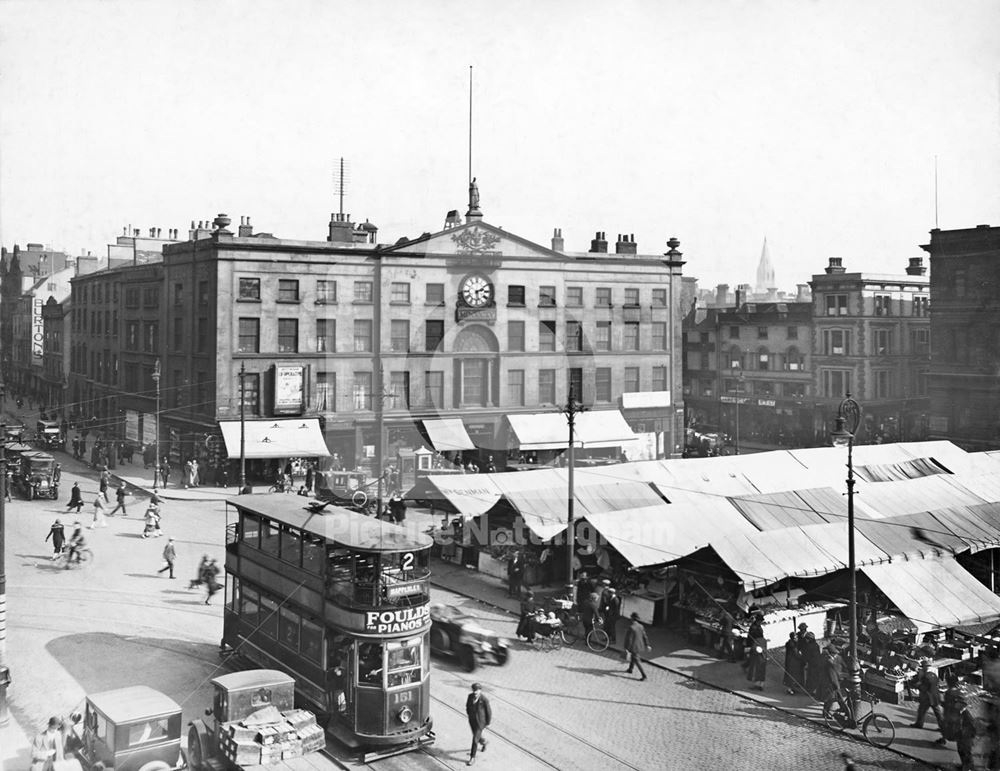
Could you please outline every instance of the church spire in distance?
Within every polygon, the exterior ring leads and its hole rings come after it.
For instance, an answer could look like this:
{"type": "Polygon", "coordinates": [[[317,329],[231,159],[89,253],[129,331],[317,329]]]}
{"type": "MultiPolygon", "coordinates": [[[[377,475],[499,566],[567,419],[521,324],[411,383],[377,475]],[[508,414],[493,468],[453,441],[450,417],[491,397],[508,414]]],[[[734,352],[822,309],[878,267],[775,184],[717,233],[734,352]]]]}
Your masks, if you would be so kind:
{"type": "Polygon", "coordinates": [[[769,253],[766,236],[765,236],[761,255],[756,274],[756,280],[753,293],[762,295],[767,293],[768,290],[775,287],[775,274],[769,253]]]}

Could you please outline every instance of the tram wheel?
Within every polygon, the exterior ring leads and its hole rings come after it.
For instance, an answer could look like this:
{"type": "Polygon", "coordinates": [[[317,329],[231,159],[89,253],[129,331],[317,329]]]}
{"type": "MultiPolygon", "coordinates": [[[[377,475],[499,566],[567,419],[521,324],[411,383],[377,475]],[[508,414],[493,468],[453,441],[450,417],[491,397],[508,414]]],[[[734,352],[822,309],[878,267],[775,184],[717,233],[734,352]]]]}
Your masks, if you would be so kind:
{"type": "Polygon", "coordinates": [[[471,645],[465,644],[458,649],[458,660],[463,669],[467,672],[474,672],[477,666],[477,656],[471,645]]]}

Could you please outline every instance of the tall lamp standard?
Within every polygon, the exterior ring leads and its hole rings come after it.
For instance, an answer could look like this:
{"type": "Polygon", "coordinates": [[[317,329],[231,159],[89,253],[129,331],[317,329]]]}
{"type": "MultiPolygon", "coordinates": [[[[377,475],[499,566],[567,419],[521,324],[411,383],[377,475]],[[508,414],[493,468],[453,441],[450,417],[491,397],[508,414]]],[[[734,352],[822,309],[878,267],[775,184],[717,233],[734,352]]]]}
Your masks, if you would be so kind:
{"type": "Polygon", "coordinates": [[[245,362],[241,362],[241,367],[238,374],[240,383],[240,466],[239,489],[239,494],[247,494],[253,491],[247,486],[246,477],[245,434],[245,362]]]}
{"type": "Polygon", "coordinates": [[[158,479],[161,460],[159,452],[159,424],[160,402],[160,380],[161,376],[160,361],[158,358],[155,362],[152,376],[155,386],[155,411],[154,415],[155,429],[154,438],[155,458],[153,466],[154,468],[154,477],[153,490],[155,495],[158,489],[158,479]]]}
{"type": "Polygon", "coordinates": [[[568,441],[568,487],[567,510],[567,539],[566,548],[567,570],[567,598],[573,598],[575,587],[573,569],[573,565],[575,538],[574,527],[574,505],[575,501],[574,478],[575,456],[575,440],[574,436],[576,415],[586,411],[586,407],[576,400],[571,386],[565,407],[561,408],[560,412],[566,416],[569,430],[568,441]]]}
{"type": "Polygon", "coordinates": [[[849,617],[849,644],[850,692],[855,704],[860,697],[861,687],[861,677],[857,646],[857,594],[855,548],[854,504],[853,443],[861,418],[861,408],[858,402],[852,398],[849,392],[839,406],[835,428],[831,433],[832,445],[839,447],[846,446],[848,451],[847,460],[848,475],[846,480],[848,501],[848,567],[850,575],[849,617]]]}

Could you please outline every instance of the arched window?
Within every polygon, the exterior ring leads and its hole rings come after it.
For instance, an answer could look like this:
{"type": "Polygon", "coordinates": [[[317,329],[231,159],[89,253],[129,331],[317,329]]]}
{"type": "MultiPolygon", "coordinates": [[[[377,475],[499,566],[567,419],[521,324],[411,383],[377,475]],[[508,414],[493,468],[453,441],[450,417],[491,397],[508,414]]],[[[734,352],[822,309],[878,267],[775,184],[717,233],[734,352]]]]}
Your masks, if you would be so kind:
{"type": "Polygon", "coordinates": [[[744,369],[743,353],[739,346],[730,346],[729,353],[729,359],[728,363],[730,369],[744,369]]]}
{"type": "Polygon", "coordinates": [[[771,358],[768,348],[761,346],[763,347],[758,348],[755,359],[756,363],[756,369],[763,371],[771,370],[771,358]]]}
{"type": "Polygon", "coordinates": [[[785,356],[785,369],[792,371],[800,371],[804,369],[804,357],[797,347],[792,346],[787,349],[785,356]]]}

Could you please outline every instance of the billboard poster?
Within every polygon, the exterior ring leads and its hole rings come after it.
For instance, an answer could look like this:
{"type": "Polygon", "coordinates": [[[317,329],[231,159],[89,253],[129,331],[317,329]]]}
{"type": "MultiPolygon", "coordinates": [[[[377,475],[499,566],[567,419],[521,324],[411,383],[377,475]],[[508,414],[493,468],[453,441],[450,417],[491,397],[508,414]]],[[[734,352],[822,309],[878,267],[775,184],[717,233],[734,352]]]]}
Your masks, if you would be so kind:
{"type": "Polygon", "coordinates": [[[274,395],[273,414],[278,415],[300,415],[304,412],[305,402],[305,365],[275,365],[274,395]]]}
{"type": "Polygon", "coordinates": [[[134,442],[139,442],[139,415],[137,411],[133,410],[125,410],[125,439],[134,442]]]}

